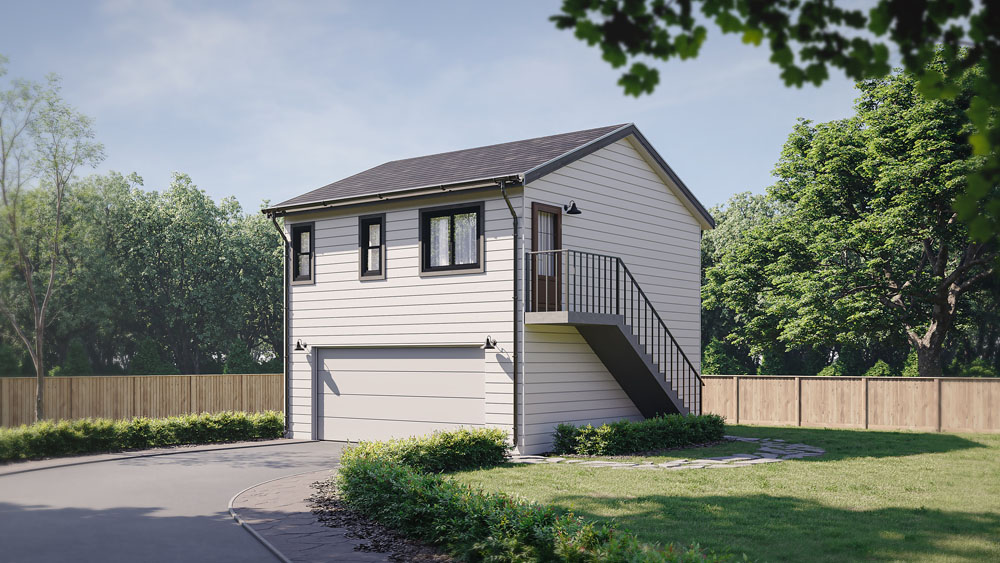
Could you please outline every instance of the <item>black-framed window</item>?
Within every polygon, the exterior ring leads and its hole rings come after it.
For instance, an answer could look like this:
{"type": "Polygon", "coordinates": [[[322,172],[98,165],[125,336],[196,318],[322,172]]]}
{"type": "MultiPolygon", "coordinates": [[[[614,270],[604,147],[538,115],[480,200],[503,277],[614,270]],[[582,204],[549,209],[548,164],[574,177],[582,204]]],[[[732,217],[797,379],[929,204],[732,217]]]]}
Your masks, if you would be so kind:
{"type": "Polygon", "coordinates": [[[359,271],[361,279],[384,279],[386,258],[385,253],[385,214],[379,215],[363,216],[359,218],[359,271]]]}
{"type": "Polygon", "coordinates": [[[425,273],[458,271],[482,271],[484,260],[483,225],[483,204],[479,203],[420,210],[421,246],[421,271],[425,273]]]}
{"type": "Polygon", "coordinates": [[[293,226],[291,239],[292,247],[292,282],[310,282],[313,280],[314,260],[314,247],[313,224],[309,224],[297,225],[293,226]]]}

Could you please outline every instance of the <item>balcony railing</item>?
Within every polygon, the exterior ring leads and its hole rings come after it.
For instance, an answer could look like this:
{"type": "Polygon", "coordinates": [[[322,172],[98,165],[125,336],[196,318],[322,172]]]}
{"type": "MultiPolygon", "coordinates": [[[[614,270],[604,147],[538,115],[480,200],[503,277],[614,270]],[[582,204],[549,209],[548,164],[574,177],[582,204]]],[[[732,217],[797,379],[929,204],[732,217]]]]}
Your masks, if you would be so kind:
{"type": "Polygon", "coordinates": [[[525,294],[527,312],[559,311],[605,315],[617,315],[637,339],[639,344],[690,413],[701,414],[701,378],[623,261],[618,257],[568,249],[526,252],[526,270],[527,288],[525,294]]]}

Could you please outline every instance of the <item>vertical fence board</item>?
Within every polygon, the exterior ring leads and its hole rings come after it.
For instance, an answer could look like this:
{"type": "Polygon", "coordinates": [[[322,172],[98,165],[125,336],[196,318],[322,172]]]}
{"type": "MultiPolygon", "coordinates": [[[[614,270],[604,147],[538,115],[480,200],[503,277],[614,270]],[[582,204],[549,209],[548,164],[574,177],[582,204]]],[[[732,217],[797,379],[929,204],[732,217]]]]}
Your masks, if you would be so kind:
{"type": "Polygon", "coordinates": [[[1000,432],[1000,382],[993,380],[951,380],[946,378],[941,380],[941,419],[942,431],[989,432],[1000,432]]]}
{"type": "MultiPolygon", "coordinates": [[[[901,429],[962,432],[1000,432],[1000,379],[942,378],[884,378],[785,376],[743,376],[739,379],[739,422],[749,424],[781,424],[826,427],[864,428],[881,429],[901,429]]],[[[704,411],[724,415],[729,422],[734,421],[735,376],[702,376],[704,383],[704,411]]]]}
{"type": "Polygon", "coordinates": [[[68,419],[72,419],[72,383],[70,377],[47,377],[44,384],[43,407],[44,418],[57,420],[68,419]]]}
{"type": "Polygon", "coordinates": [[[0,378],[0,387],[2,387],[0,407],[0,426],[8,427],[31,423],[34,418],[35,378],[0,378]]]}
{"type": "Polygon", "coordinates": [[[70,418],[128,418],[134,416],[134,403],[133,399],[134,387],[133,378],[129,377],[109,376],[96,376],[92,377],[71,377],[72,394],[70,418]]]}
{"type": "Polygon", "coordinates": [[[704,413],[713,413],[724,417],[727,422],[734,422],[733,389],[735,376],[721,376],[713,379],[711,382],[706,381],[703,390],[703,398],[702,409],[704,413]]]}
{"type": "Polygon", "coordinates": [[[241,375],[201,375],[197,376],[190,376],[191,388],[191,412],[214,412],[243,410],[241,375]]]}
{"type": "Polygon", "coordinates": [[[932,379],[917,379],[913,378],[899,379],[871,378],[869,391],[870,427],[874,429],[907,429],[936,430],[937,407],[936,392],[936,382],[932,379]]]}

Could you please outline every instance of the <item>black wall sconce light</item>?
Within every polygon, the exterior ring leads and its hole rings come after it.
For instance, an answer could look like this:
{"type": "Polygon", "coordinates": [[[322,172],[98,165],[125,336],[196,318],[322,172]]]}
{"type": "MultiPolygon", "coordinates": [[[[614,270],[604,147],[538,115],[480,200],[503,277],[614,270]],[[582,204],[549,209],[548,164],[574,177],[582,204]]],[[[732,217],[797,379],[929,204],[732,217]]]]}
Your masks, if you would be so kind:
{"type": "Polygon", "coordinates": [[[569,215],[578,215],[583,212],[576,206],[575,200],[571,200],[571,201],[568,205],[564,205],[564,211],[569,215]]]}
{"type": "Polygon", "coordinates": [[[298,339],[296,343],[294,350],[297,351],[305,351],[306,349],[305,345],[301,339],[298,339]]]}
{"type": "Polygon", "coordinates": [[[479,348],[486,350],[494,350],[496,347],[497,341],[490,336],[487,336],[484,344],[479,348]]]}

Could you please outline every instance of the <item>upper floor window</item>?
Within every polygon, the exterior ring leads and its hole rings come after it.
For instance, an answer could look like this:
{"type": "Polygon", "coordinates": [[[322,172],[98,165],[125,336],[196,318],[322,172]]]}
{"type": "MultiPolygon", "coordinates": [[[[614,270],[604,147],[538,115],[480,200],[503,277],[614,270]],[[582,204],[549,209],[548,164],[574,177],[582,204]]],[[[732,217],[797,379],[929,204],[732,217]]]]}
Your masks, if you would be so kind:
{"type": "Polygon", "coordinates": [[[484,257],[483,222],[483,203],[469,205],[451,206],[420,210],[421,254],[421,273],[461,271],[483,271],[484,257]]]}
{"type": "Polygon", "coordinates": [[[363,216],[359,218],[359,240],[360,244],[359,253],[360,275],[361,279],[385,279],[385,214],[381,215],[363,216]]]}
{"type": "Polygon", "coordinates": [[[309,282],[313,281],[314,255],[313,224],[294,225],[292,228],[292,235],[291,239],[292,247],[292,282],[309,282]]]}

